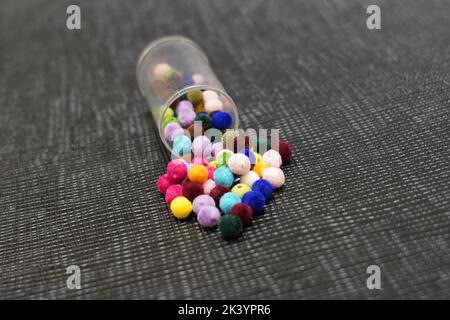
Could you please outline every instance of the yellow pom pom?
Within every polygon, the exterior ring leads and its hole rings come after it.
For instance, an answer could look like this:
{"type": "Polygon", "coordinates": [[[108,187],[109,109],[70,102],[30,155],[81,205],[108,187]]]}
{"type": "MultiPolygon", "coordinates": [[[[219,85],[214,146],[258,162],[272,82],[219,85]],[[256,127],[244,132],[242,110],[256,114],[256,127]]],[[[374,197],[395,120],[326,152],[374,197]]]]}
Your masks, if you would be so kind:
{"type": "Polygon", "coordinates": [[[265,169],[269,168],[269,164],[265,163],[261,161],[261,162],[255,164],[255,165],[252,170],[255,171],[261,178],[263,175],[263,173],[265,169]]]}
{"type": "Polygon", "coordinates": [[[190,180],[197,183],[202,184],[207,181],[208,177],[208,171],[206,167],[200,164],[198,165],[194,165],[194,166],[190,168],[188,175],[189,179],[190,180]]]}
{"type": "Polygon", "coordinates": [[[208,166],[213,168],[217,168],[217,162],[218,161],[215,160],[211,161],[208,165],[208,166]]]}
{"type": "Polygon", "coordinates": [[[262,161],[262,156],[258,153],[254,152],[255,158],[256,158],[256,162],[255,164],[261,163],[262,161]]]}
{"type": "Polygon", "coordinates": [[[174,216],[179,219],[183,219],[187,218],[190,214],[192,210],[192,204],[186,197],[182,196],[179,196],[172,200],[172,201],[170,205],[170,209],[174,216]]]}
{"type": "Polygon", "coordinates": [[[251,191],[251,187],[245,184],[241,183],[240,183],[236,185],[231,189],[231,192],[235,193],[237,195],[241,198],[245,195],[244,194],[250,191],[251,191]]]}
{"type": "Polygon", "coordinates": [[[204,106],[204,104],[202,103],[197,103],[199,104],[195,105],[194,110],[196,114],[197,112],[197,114],[201,112],[204,112],[205,111],[204,106]]]}

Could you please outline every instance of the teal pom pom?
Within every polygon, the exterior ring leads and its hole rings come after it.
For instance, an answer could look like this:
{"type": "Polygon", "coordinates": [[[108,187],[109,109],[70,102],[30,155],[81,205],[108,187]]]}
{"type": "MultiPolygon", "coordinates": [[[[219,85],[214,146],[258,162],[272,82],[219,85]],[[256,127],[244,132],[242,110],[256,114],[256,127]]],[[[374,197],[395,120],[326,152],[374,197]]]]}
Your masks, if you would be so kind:
{"type": "Polygon", "coordinates": [[[241,220],[241,219],[233,215],[228,214],[221,217],[218,224],[218,227],[221,233],[223,238],[228,239],[234,238],[240,235],[242,231],[243,227],[241,220]]]}
{"type": "Polygon", "coordinates": [[[227,192],[229,193],[225,193],[220,199],[219,205],[221,210],[224,214],[229,214],[231,210],[232,207],[236,204],[241,202],[241,200],[239,196],[232,192],[227,192]]]}
{"type": "Polygon", "coordinates": [[[190,152],[192,143],[190,138],[184,135],[179,135],[174,139],[173,144],[173,150],[177,156],[182,156],[190,152]]]}
{"type": "Polygon", "coordinates": [[[230,169],[225,166],[221,166],[215,170],[214,175],[214,181],[215,181],[217,185],[224,186],[230,188],[232,185],[234,181],[234,176],[230,169]]]}

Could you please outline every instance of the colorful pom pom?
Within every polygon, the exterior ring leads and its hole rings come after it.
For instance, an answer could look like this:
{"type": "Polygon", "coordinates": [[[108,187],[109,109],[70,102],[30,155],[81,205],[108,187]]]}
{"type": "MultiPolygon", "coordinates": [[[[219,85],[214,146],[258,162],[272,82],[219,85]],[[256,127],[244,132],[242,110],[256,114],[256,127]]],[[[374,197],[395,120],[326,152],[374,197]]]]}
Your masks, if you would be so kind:
{"type": "Polygon", "coordinates": [[[197,183],[202,184],[207,181],[208,177],[208,172],[207,168],[204,165],[198,164],[190,168],[188,174],[189,180],[190,180],[197,183]]]}
{"type": "Polygon", "coordinates": [[[242,199],[242,203],[244,203],[250,206],[255,214],[259,213],[263,210],[265,202],[265,198],[263,194],[257,191],[251,191],[246,193],[245,193],[242,199]]]}
{"type": "Polygon", "coordinates": [[[178,183],[182,181],[187,175],[187,168],[186,164],[183,160],[177,159],[170,161],[167,165],[166,171],[167,173],[168,179],[173,183],[178,183]]]}
{"type": "Polygon", "coordinates": [[[211,119],[207,114],[204,114],[200,113],[199,115],[198,113],[194,120],[196,123],[197,121],[201,122],[201,123],[203,130],[207,130],[211,128],[212,128],[212,124],[211,119]]]}
{"type": "Polygon", "coordinates": [[[278,168],[281,166],[282,162],[282,158],[280,154],[276,151],[272,149],[265,152],[262,157],[262,161],[268,164],[269,164],[270,167],[274,167],[278,168]]]}
{"type": "Polygon", "coordinates": [[[170,208],[174,216],[179,219],[183,219],[187,218],[190,214],[192,210],[192,205],[190,201],[186,198],[182,196],[180,196],[173,199],[173,200],[170,204],[170,208]]]}
{"type": "Polygon", "coordinates": [[[255,153],[248,149],[243,149],[238,152],[245,155],[249,158],[251,166],[255,165],[256,163],[256,158],[255,153]]]}
{"type": "Polygon", "coordinates": [[[186,181],[183,185],[183,196],[184,196],[191,201],[192,201],[198,196],[202,194],[203,194],[203,186],[195,182],[190,181],[186,181]]]}
{"type": "Polygon", "coordinates": [[[213,179],[209,179],[203,184],[203,188],[204,194],[205,194],[209,195],[211,191],[215,186],[216,188],[216,184],[213,179]]]}
{"type": "Polygon", "coordinates": [[[173,122],[175,123],[179,123],[179,122],[178,118],[177,118],[173,116],[172,117],[168,117],[163,119],[162,126],[163,130],[167,124],[168,126],[168,124],[173,122]]]}
{"type": "Polygon", "coordinates": [[[211,119],[212,125],[216,128],[220,130],[228,129],[231,127],[233,120],[231,116],[228,112],[222,111],[218,111],[213,114],[211,119]]]}
{"type": "Polygon", "coordinates": [[[175,198],[183,195],[183,187],[179,184],[176,184],[169,186],[165,194],[165,199],[168,204],[170,204],[175,198]]]}
{"type": "Polygon", "coordinates": [[[192,110],[184,110],[179,113],[177,113],[178,120],[180,121],[180,125],[184,128],[186,128],[193,124],[196,117],[196,113],[192,110]]]}
{"type": "Polygon", "coordinates": [[[197,215],[197,220],[201,226],[208,228],[212,228],[215,227],[220,219],[221,215],[219,210],[213,205],[214,206],[203,206],[200,210],[197,215]]]}
{"type": "Polygon", "coordinates": [[[157,187],[160,192],[164,194],[166,193],[166,191],[172,184],[168,177],[168,175],[167,173],[163,175],[157,180],[157,187]]]}
{"type": "Polygon", "coordinates": [[[268,168],[269,168],[269,166],[268,164],[263,162],[259,162],[258,164],[257,162],[253,168],[254,173],[255,172],[261,177],[263,176],[263,172],[268,168]]]}
{"type": "Polygon", "coordinates": [[[216,161],[218,166],[227,166],[229,160],[231,156],[233,156],[234,153],[232,151],[225,149],[223,150],[221,150],[216,156],[216,161]]]}
{"type": "Polygon", "coordinates": [[[207,206],[215,206],[215,202],[213,198],[211,196],[203,194],[204,195],[200,195],[195,198],[192,203],[194,213],[198,213],[202,207],[207,206]]]}
{"type": "Polygon", "coordinates": [[[169,107],[169,109],[168,107],[164,113],[163,118],[163,119],[170,118],[174,117],[174,111],[173,109],[169,107]]]}
{"type": "MultiPolygon", "coordinates": [[[[192,90],[187,93],[187,98],[193,105],[197,105],[195,104],[202,102],[203,96],[202,91],[198,90],[192,90]]],[[[195,79],[194,80],[195,82],[195,79]]]]}
{"type": "Polygon", "coordinates": [[[237,183],[230,191],[234,193],[241,198],[245,195],[244,194],[252,190],[250,186],[243,183],[237,183]]]}
{"type": "Polygon", "coordinates": [[[241,221],[244,226],[246,226],[250,224],[252,220],[253,216],[253,211],[251,207],[246,204],[242,203],[238,203],[233,206],[230,213],[234,216],[238,217],[241,221]]]}
{"type": "Polygon", "coordinates": [[[292,148],[290,144],[288,142],[279,140],[279,147],[278,145],[279,150],[278,151],[282,158],[283,165],[284,164],[285,164],[291,160],[292,156],[292,148]]]}
{"type": "Polygon", "coordinates": [[[223,213],[226,214],[230,213],[232,207],[236,204],[241,202],[241,200],[235,193],[231,192],[227,192],[220,198],[219,205],[220,208],[223,213]]]}
{"type": "Polygon", "coordinates": [[[214,112],[221,111],[223,108],[223,104],[221,100],[217,99],[210,99],[204,103],[204,108],[206,112],[210,114],[214,112]]]}
{"type": "Polygon", "coordinates": [[[210,156],[211,152],[211,144],[209,139],[205,136],[197,136],[199,137],[195,137],[192,143],[192,151],[195,157],[205,157],[210,156]]]}
{"type": "Polygon", "coordinates": [[[155,77],[159,78],[163,78],[166,71],[171,69],[170,65],[166,63],[160,63],[156,65],[153,72],[155,77]]]}
{"type": "Polygon", "coordinates": [[[217,92],[210,90],[206,90],[204,91],[203,92],[203,101],[205,101],[205,102],[212,99],[219,99],[217,92]]]}
{"type": "Polygon", "coordinates": [[[190,152],[191,146],[191,139],[188,137],[184,135],[178,135],[173,141],[173,150],[176,155],[181,156],[182,156],[190,152]]]}
{"type": "Polygon", "coordinates": [[[264,195],[266,203],[271,197],[272,193],[274,190],[274,189],[271,184],[267,180],[263,179],[260,179],[253,183],[252,189],[253,191],[257,191],[264,195]]]}
{"type": "Polygon", "coordinates": [[[280,188],[285,182],[285,177],[283,171],[279,168],[270,167],[270,168],[265,169],[263,173],[263,179],[267,180],[274,188],[280,188]]]}
{"type": "Polygon", "coordinates": [[[230,169],[228,167],[222,166],[221,165],[214,173],[214,179],[217,185],[225,186],[226,187],[230,188],[232,185],[234,181],[234,176],[230,169]]]}
{"type": "Polygon", "coordinates": [[[255,182],[260,179],[260,177],[254,170],[250,171],[244,175],[240,177],[240,182],[252,187],[255,182]]]}
{"type": "Polygon", "coordinates": [[[175,110],[176,114],[178,115],[186,111],[194,111],[194,107],[192,103],[190,101],[186,100],[182,100],[176,105],[175,110]]]}
{"type": "Polygon", "coordinates": [[[214,174],[216,169],[214,167],[208,166],[207,165],[208,175],[208,179],[214,179],[214,174]]]}
{"type": "Polygon", "coordinates": [[[250,171],[251,164],[249,159],[245,154],[239,153],[237,153],[232,155],[229,159],[227,163],[227,165],[231,171],[235,174],[239,175],[243,175],[250,171]]]}
{"type": "Polygon", "coordinates": [[[230,191],[230,189],[226,187],[218,185],[216,185],[210,192],[209,194],[215,201],[216,206],[219,207],[220,198],[226,193],[230,191]]]}
{"type": "Polygon", "coordinates": [[[221,233],[222,237],[226,239],[230,239],[238,237],[241,233],[243,229],[243,225],[242,224],[241,219],[233,215],[222,215],[218,223],[218,227],[221,233]]]}

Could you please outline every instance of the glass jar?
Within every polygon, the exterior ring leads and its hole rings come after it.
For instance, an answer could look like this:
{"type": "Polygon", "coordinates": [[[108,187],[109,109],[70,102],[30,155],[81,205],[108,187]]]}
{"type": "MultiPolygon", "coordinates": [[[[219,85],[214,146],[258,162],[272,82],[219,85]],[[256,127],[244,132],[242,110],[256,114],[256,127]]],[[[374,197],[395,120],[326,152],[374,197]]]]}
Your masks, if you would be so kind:
{"type": "Polygon", "coordinates": [[[142,94],[146,99],[161,139],[168,150],[176,157],[180,157],[180,154],[174,153],[172,141],[164,136],[164,129],[170,116],[168,108],[175,109],[179,100],[194,91],[201,91],[204,98],[206,90],[210,96],[213,91],[213,96],[222,104],[221,111],[225,111],[232,117],[231,129],[238,129],[239,122],[237,109],[234,102],[225,90],[210,66],[207,56],[192,40],[181,36],[171,36],[158,39],[152,42],[143,50],[138,61],[136,71],[139,88],[142,94]]]}

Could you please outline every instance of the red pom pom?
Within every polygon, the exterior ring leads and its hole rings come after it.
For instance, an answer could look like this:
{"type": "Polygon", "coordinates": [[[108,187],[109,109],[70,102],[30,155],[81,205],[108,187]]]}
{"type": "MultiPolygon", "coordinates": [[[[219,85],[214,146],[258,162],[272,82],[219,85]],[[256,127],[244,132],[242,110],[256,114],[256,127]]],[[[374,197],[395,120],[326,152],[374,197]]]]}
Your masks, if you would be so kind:
{"type": "Polygon", "coordinates": [[[167,174],[164,174],[158,179],[156,184],[159,191],[164,194],[166,193],[166,191],[172,184],[169,179],[167,174]]]}
{"type": "Polygon", "coordinates": [[[183,195],[192,202],[196,197],[203,194],[203,186],[200,184],[190,181],[186,181],[183,185],[183,195]]]}
{"type": "Polygon", "coordinates": [[[282,163],[284,164],[290,161],[292,157],[292,148],[290,144],[288,142],[280,140],[279,143],[279,151],[278,151],[282,158],[282,163]]]}
{"type": "Polygon", "coordinates": [[[217,185],[212,189],[211,190],[209,194],[214,200],[216,204],[217,207],[219,207],[219,202],[221,197],[226,193],[230,191],[230,189],[224,186],[217,185]]]}
{"type": "Polygon", "coordinates": [[[238,203],[233,206],[231,210],[231,214],[235,216],[240,218],[243,225],[248,225],[251,223],[253,215],[253,211],[251,207],[243,203],[238,203]]]}

